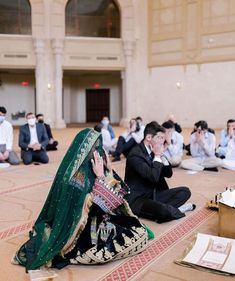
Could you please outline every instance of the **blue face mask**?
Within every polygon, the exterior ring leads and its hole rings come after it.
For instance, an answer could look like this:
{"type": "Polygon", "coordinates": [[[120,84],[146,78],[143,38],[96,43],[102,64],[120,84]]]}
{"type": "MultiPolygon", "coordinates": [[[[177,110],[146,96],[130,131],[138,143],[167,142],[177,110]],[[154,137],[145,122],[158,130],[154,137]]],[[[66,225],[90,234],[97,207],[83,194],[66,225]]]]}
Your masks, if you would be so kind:
{"type": "Polygon", "coordinates": [[[5,116],[0,116],[0,124],[3,123],[4,119],[5,121],[5,116]]]}

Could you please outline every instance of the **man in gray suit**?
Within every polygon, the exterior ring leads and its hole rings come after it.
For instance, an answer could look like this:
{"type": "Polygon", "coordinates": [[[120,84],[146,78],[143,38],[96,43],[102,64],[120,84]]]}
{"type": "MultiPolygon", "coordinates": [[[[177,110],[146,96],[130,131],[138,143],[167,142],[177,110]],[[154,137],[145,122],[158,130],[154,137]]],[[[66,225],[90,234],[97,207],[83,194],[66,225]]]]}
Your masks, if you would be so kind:
{"type": "Polygon", "coordinates": [[[48,156],[46,152],[46,147],[48,143],[48,138],[46,130],[44,125],[39,123],[36,123],[36,119],[35,114],[30,112],[31,113],[27,113],[26,118],[28,123],[20,127],[19,138],[19,145],[21,149],[21,157],[25,165],[31,164],[33,161],[42,163],[48,163],[49,159],[48,156]]]}

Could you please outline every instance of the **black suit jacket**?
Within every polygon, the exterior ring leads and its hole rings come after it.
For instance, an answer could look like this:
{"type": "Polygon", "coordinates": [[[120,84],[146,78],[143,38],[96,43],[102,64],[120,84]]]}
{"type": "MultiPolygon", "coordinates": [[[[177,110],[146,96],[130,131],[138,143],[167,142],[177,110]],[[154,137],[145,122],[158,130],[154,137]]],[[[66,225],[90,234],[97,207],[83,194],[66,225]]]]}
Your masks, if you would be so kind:
{"type": "Polygon", "coordinates": [[[159,190],[169,189],[168,185],[164,177],[170,178],[173,174],[171,165],[165,166],[161,162],[154,161],[150,158],[143,141],[134,147],[128,155],[126,163],[125,176],[125,181],[130,189],[130,194],[128,200],[133,212],[138,215],[145,199],[153,199],[154,195],[154,190],[158,191],[159,190]]]}
{"type": "MultiPolygon", "coordinates": [[[[30,142],[30,133],[29,126],[30,125],[26,124],[20,127],[19,138],[19,145],[22,150],[27,151],[28,149],[28,145],[30,142]]],[[[36,128],[38,140],[41,145],[44,151],[48,143],[48,138],[45,126],[43,124],[37,123],[36,124],[36,128]]]]}
{"type": "Polygon", "coordinates": [[[44,123],[44,125],[46,129],[46,130],[49,140],[52,138],[53,138],[53,136],[51,130],[50,125],[46,123],[44,123]]]}

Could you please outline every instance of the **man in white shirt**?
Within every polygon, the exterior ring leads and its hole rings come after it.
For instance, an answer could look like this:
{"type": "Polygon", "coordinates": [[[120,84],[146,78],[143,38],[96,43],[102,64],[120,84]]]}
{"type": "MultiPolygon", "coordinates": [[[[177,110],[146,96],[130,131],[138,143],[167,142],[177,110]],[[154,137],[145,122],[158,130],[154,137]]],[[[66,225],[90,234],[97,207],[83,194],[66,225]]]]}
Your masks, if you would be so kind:
{"type": "Polygon", "coordinates": [[[0,162],[4,163],[5,161],[12,165],[18,165],[20,162],[20,160],[16,153],[12,150],[13,142],[13,128],[11,124],[11,123],[4,119],[7,112],[6,108],[2,106],[0,106],[0,162]]]}
{"type": "Polygon", "coordinates": [[[118,139],[116,148],[113,154],[112,154],[114,158],[113,158],[112,162],[120,161],[121,159],[120,157],[122,153],[125,156],[125,158],[134,146],[142,141],[144,136],[144,130],[145,126],[142,124],[142,120],[142,117],[132,118],[129,123],[129,127],[125,131],[118,139]]]}
{"type": "Polygon", "coordinates": [[[113,152],[115,149],[116,144],[117,142],[117,138],[111,139],[111,136],[108,130],[108,129],[105,128],[102,123],[100,123],[94,126],[94,130],[102,134],[102,141],[104,150],[108,152],[109,153],[113,152]]]}
{"type": "Polygon", "coordinates": [[[25,165],[31,164],[33,161],[42,163],[48,163],[49,159],[47,154],[46,151],[46,145],[47,147],[49,141],[45,126],[41,123],[36,123],[36,118],[34,114],[34,113],[29,112],[26,116],[27,122],[28,123],[20,127],[19,140],[19,145],[21,148],[21,157],[25,165]]]}
{"type": "Polygon", "coordinates": [[[216,158],[215,154],[216,140],[215,135],[209,132],[207,122],[203,120],[198,121],[200,122],[195,123],[196,126],[195,131],[190,138],[190,150],[192,157],[188,159],[183,160],[181,164],[181,168],[197,171],[207,170],[218,171],[217,167],[222,165],[221,159],[216,158]]]}
{"type": "Polygon", "coordinates": [[[232,139],[235,139],[235,120],[233,119],[229,119],[227,122],[227,127],[226,129],[222,129],[220,133],[220,142],[218,147],[216,150],[216,155],[222,159],[226,157],[228,146],[232,139]]]}
{"type": "Polygon", "coordinates": [[[163,153],[173,167],[177,166],[181,163],[183,154],[183,136],[179,133],[175,131],[174,123],[170,120],[169,120],[165,122],[161,125],[165,128],[165,136],[164,151],[163,153]]]}

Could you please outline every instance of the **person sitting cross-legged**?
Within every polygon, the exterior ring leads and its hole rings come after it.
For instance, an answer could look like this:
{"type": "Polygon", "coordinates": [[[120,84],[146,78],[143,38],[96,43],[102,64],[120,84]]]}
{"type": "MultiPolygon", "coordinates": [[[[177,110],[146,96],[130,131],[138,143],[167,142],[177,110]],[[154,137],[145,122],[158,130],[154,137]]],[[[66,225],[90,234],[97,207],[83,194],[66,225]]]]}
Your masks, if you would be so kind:
{"type": "Polygon", "coordinates": [[[226,157],[227,149],[228,149],[228,145],[230,140],[235,138],[235,120],[233,119],[229,119],[227,122],[227,127],[226,129],[222,129],[220,133],[220,142],[218,147],[216,150],[216,156],[222,159],[226,157]]]}
{"type": "Polygon", "coordinates": [[[121,159],[120,157],[122,153],[126,158],[131,149],[136,145],[136,144],[141,142],[143,138],[143,135],[144,125],[142,125],[142,120],[142,117],[132,118],[129,123],[129,126],[122,135],[118,137],[117,145],[115,150],[112,154],[114,158],[113,158],[112,162],[120,161],[121,159]]]}
{"type": "Polygon", "coordinates": [[[156,122],[154,121],[146,125],[144,132],[144,138],[142,142],[134,147],[128,155],[127,158],[125,173],[125,181],[128,185],[130,189],[130,193],[128,201],[132,210],[136,215],[153,220],[159,223],[170,221],[184,217],[186,211],[194,210],[196,206],[191,203],[184,203],[190,198],[191,193],[188,187],[183,186],[181,187],[169,188],[165,178],[170,178],[173,174],[172,167],[163,154],[165,137],[165,129],[156,122]]]}
{"type": "Polygon", "coordinates": [[[220,144],[224,144],[219,147],[218,146],[219,152],[223,157],[222,163],[222,167],[226,169],[233,170],[235,170],[235,121],[234,119],[230,119],[227,123],[227,136],[223,130],[221,132],[221,140],[220,144]]]}
{"type": "Polygon", "coordinates": [[[38,123],[41,123],[45,125],[43,126],[45,126],[49,141],[46,147],[46,150],[49,151],[57,150],[58,142],[58,141],[54,139],[52,134],[50,125],[44,122],[44,115],[40,113],[41,114],[37,114],[36,116],[38,123]]]}
{"type": "Polygon", "coordinates": [[[165,122],[161,125],[165,128],[165,137],[164,150],[164,154],[170,163],[171,163],[172,167],[176,167],[177,166],[181,163],[183,154],[183,136],[179,133],[175,131],[174,124],[171,120],[165,122]]]}
{"type": "Polygon", "coordinates": [[[188,159],[183,160],[181,163],[181,167],[184,169],[197,171],[208,170],[214,171],[218,171],[217,167],[221,166],[221,159],[216,158],[215,153],[216,139],[214,134],[208,131],[208,125],[206,121],[201,120],[195,124],[196,128],[194,133],[190,137],[190,150],[192,157],[188,159]]]}

